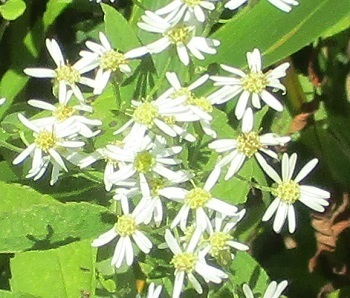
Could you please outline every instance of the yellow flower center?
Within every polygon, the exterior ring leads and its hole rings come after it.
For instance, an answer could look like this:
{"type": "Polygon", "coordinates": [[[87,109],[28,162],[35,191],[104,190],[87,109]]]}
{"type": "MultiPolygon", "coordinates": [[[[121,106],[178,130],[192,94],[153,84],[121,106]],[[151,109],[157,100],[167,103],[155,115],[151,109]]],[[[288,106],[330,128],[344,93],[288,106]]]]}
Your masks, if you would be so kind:
{"type": "Polygon", "coordinates": [[[188,98],[187,103],[188,104],[196,106],[200,108],[205,112],[207,112],[209,113],[213,111],[213,108],[211,102],[205,97],[200,97],[192,96],[188,98]]]}
{"type": "Polygon", "coordinates": [[[187,44],[191,37],[191,29],[189,26],[179,25],[168,30],[164,35],[169,38],[170,42],[175,45],[183,43],[183,44],[187,44]]]}
{"type": "Polygon", "coordinates": [[[154,119],[158,116],[158,111],[157,107],[153,105],[154,104],[148,102],[144,102],[136,108],[133,114],[133,119],[134,117],[135,122],[146,125],[146,126],[151,127],[153,126],[154,119]]]}
{"type": "Polygon", "coordinates": [[[181,271],[185,271],[188,273],[193,271],[195,267],[197,261],[197,257],[195,254],[191,253],[183,252],[185,253],[180,253],[174,256],[171,261],[171,264],[173,264],[176,270],[181,271]]]}
{"type": "Polygon", "coordinates": [[[134,162],[134,165],[137,171],[141,173],[146,173],[150,171],[153,167],[155,165],[156,161],[153,155],[150,153],[146,151],[142,151],[136,155],[134,162]]]}
{"type": "Polygon", "coordinates": [[[241,79],[241,82],[243,89],[251,93],[255,93],[260,94],[267,86],[268,82],[265,74],[261,72],[252,72],[245,77],[241,79]]]}
{"type": "Polygon", "coordinates": [[[211,252],[210,252],[213,257],[218,257],[222,252],[226,252],[229,248],[229,246],[227,243],[227,241],[232,239],[232,235],[231,237],[229,234],[222,232],[215,232],[210,236],[209,240],[211,247],[211,252]]]}
{"type": "Polygon", "coordinates": [[[75,109],[73,107],[62,105],[60,105],[56,110],[52,112],[52,115],[57,119],[60,121],[61,121],[65,120],[71,116],[75,113],[75,109]]]}
{"type": "Polygon", "coordinates": [[[78,82],[80,81],[80,75],[78,71],[72,66],[68,65],[64,65],[59,67],[55,70],[56,74],[56,77],[57,81],[65,81],[71,85],[73,85],[78,82]]]}
{"type": "Polygon", "coordinates": [[[297,201],[300,197],[300,185],[292,180],[289,181],[280,183],[277,188],[274,192],[274,194],[287,204],[292,204],[297,201]]]}
{"type": "Polygon", "coordinates": [[[176,121],[176,120],[175,116],[163,116],[161,117],[164,122],[165,123],[169,125],[170,126],[171,126],[175,125],[176,121]]]}
{"type": "Polygon", "coordinates": [[[193,7],[200,4],[201,0],[184,0],[184,2],[187,6],[192,7],[193,7]]]}
{"type": "Polygon", "coordinates": [[[248,133],[244,133],[240,135],[237,139],[237,150],[242,153],[246,155],[249,158],[253,156],[261,147],[262,149],[262,144],[260,143],[259,136],[256,132],[250,132],[248,133]]]}
{"type": "Polygon", "coordinates": [[[158,196],[159,194],[159,190],[163,188],[165,184],[163,179],[159,178],[150,178],[148,182],[150,186],[152,197],[158,196]]]}
{"type": "Polygon", "coordinates": [[[182,89],[176,91],[171,94],[171,98],[176,98],[182,96],[187,96],[185,97],[190,98],[193,94],[188,88],[185,87],[181,88],[182,89]]]}
{"type": "Polygon", "coordinates": [[[211,194],[201,188],[196,188],[198,187],[194,188],[190,191],[188,193],[185,197],[184,200],[185,204],[186,204],[192,209],[197,209],[204,206],[211,198],[211,194]]]}
{"type": "Polygon", "coordinates": [[[115,225],[115,229],[118,234],[122,237],[129,236],[133,235],[137,229],[137,226],[134,219],[131,215],[127,214],[128,215],[123,215],[119,217],[117,222],[115,225]]]}
{"type": "Polygon", "coordinates": [[[35,142],[37,146],[38,147],[42,150],[47,153],[51,148],[55,148],[56,146],[57,139],[54,133],[46,130],[45,130],[41,132],[36,136],[35,142]]]}
{"type": "Polygon", "coordinates": [[[121,64],[126,64],[127,62],[124,55],[114,50],[109,50],[109,51],[103,54],[100,59],[100,68],[103,69],[114,71],[118,70],[119,69],[121,64]]]}

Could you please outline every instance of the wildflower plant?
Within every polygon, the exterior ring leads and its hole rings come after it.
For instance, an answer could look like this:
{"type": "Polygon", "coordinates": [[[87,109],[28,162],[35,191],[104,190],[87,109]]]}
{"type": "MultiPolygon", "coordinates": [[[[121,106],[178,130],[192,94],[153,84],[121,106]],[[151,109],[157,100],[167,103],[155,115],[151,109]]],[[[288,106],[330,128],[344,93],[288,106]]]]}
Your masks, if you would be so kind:
{"type": "MultiPolygon", "coordinates": [[[[290,55],[326,34],[326,30],[345,16],[347,0],[339,0],[332,16],[315,31],[310,22],[327,15],[330,0],[297,1],[293,0],[141,0],[129,1],[47,0],[44,15],[31,14],[36,8],[33,3],[9,0],[0,4],[0,13],[11,30],[0,36],[1,42],[10,41],[17,45],[3,47],[9,58],[0,63],[4,68],[0,85],[0,155],[0,189],[2,236],[0,248],[4,261],[0,291],[7,295],[27,295],[31,297],[83,297],[237,297],[277,297],[307,292],[306,297],[312,297],[317,283],[306,290],[295,279],[292,268],[281,261],[299,249],[296,243],[292,249],[286,243],[295,236],[301,247],[312,237],[299,237],[310,226],[305,205],[320,216],[331,203],[331,183],[320,176],[332,163],[323,160],[324,149],[332,146],[317,146],[315,134],[323,137],[332,123],[327,117],[327,107],[319,114],[316,108],[308,114],[311,130],[295,127],[307,99],[290,55]],[[10,22],[21,17],[23,23],[10,22]],[[14,11],[9,5],[18,5],[14,11]]],[[[321,85],[313,94],[326,96],[321,85]]]]}

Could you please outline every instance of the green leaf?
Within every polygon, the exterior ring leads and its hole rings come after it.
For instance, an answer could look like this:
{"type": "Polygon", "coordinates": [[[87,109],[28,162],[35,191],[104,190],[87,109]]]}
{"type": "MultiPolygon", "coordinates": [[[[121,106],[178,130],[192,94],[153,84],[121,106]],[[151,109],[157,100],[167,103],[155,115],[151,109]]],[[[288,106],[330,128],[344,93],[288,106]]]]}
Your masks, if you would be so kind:
{"type": "MultiPolygon", "coordinates": [[[[248,193],[249,193],[250,187],[249,182],[239,179],[234,176],[227,181],[222,178],[215,186],[212,191],[213,196],[214,196],[227,202],[234,205],[238,204],[242,204],[246,202],[248,193]]],[[[247,160],[239,172],[240,175],[244,177],[249,181],[252,174],[252,168],[249,160],[247,160]]],[[[226,166],[223,171],[226,175],[227,170],[226,166]]]]}
{"type": "Polygon", "coordinates": [[[9,0],[0,6],[0,13],[4,19],[11,21],[16,19],[20,17],[24,12],[26,8],[26,5],[24,1],[22,0],[9,0]]]}
{"type": "MultiPolygon", "coordinates": [[[[75,203],[39,204],[28,207],[10,211],[5,210],[0,212],[0,223],[2,230],[0,237],[0,253],[10,253],[19,252],[25,250],[39,250],[62,246],[78,240],[86,239],[90,239],[97,236],[111,227],[111,223],[104,222],[108,216],[107,209],[102,207],[83,202],[84,203],[75,203]]],[[[113,216],[111,216],[110,222],[112,221],[113,216]]]]}
{"type": "Polygon", "coordinates": [[[128,23],[124,16],[120,13],[116,9],[109,5],[101,3],[101,6],[104,13],[105,30],[109,40],[114,47],[123,51],[127,51],[133,48],[140,46],[140,43],[132,27],[128,23]]]}
{"type": "Polygon", "coordinates": [[[21,291],[40,297],[49,297],[48,290],[56,297],[86,297],[82,295],[87,292],[93,297],[96,282],[95,277],[95,268],[94,263],[96,256],[96,249],[91,247],[91,241],[81,241],[56,249],[41,251],[19,253],[10,261],[12,277],[10,281],[11,287],[14,292],[21,291]]]}
{"type": "Polygon", "coordinates": [[[9,44],[13,46],[11,50],[12,55],[11,60],[11,66],[9,70],[5,72],[0,82],[0,94],[7,99],[5,103],[0,110],[0,119],[2,119],[11,105],[14,99],[23,88],[29,79],[30,78],[23,73],[23,69],[34,64],[38,58],[40,50],[44,44],[44,36],[49,27],[61,13],[73,0],[50,0],[46,6],[46,10],[42,19],[40,18],[37,20],[31,31],[27,32],[23,28],[30,28],[30,22],[29,15],[25,18],[23,17],[13,23],[12,30],[12,35],[9,44]],[[18,44],[24,45],[18,48],[18,44]]]}
{"type": "Polygon", "coordinates": [[[257,263],[253,257],[252,257],[246,252],[238,251],[233,261],[230,269],[233,274],[231,281],[234,285],[236,285],[240,288],[246,282],[254,292],[258,292],[263,293],[267,287],[268,281],[269,279],[264,269],[257,263]]]}
{"type": "Polygon", "coordinates": [[[34,205],[41,204],[45,204],[49,205],[52,204],[59,204],[58,202],[48,195],[44,195],[34,190],[27,186],[13,183],[7,183],[0,181],[1,196],[0,200],[1,206],[1,213],[13,212],[30,207],[34,205]]]}
{"type": "Polygon", "coordinates": [[[13,292],[2,290],[0,290],[0,296],[4,298],[38,298],[38,297],[27,293],[13,292]]]}
{"type": "Polygon", "coordinates": [[[322,34],[322,38],[327,38],[339,33],[349,28],[350,26],[350,13],[341,19],[334,25],[329,28],[322,34]]]}
{"type": "Polygon", "coordinates": [[[246,52],[251,51],[256,47],[260,49],[264,57],[264,65],[268,66],[290,55],[305,46],[314,41],[323,34],[326,29],[338,23],[339,20],[349,15],[349,0],[339,0],[335,6],[333,0],[310,0],[303,1],[289,13],[284,13],[266,1],[261,1],[252,8],[248,7],[238,14],[214,33],[211,37],[222,41],[217,55],[207,55],[205,62],[199,63],[202,65],[207,65],[211,63],[223,63],[241,67],[247,65],[246,60],[246,52]]]}

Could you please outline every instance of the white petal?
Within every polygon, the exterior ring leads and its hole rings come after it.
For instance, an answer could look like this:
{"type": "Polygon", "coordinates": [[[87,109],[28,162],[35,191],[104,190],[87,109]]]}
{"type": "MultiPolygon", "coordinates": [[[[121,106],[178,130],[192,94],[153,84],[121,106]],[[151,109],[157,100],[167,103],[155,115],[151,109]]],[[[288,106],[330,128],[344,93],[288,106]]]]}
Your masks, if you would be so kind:
{"type": "Polygon", "coordinates": [[[294,181],[297,183],[304,179],[316,166],[318,163],[318,159],[316,158],[311,160],[306,164],[304,166],[295,178],[294,181]]]}
{"type": "Polygon", "coordinates": [[[269,206],[265,212],[262,218],[262,222],[263,220],[264,222],[270,220],[273,215],[276,211],[280,203],[280,199],[279,198],[275,198],[274,200],[269,206]]]}
{"type": "Polygon", "coordinates": [[[288,225],[289,231],[290,233],[294,233],[296,228],[296,219],[294,207],[291,203],[289,206],[288,204],[288,212],[287,216],[288,220],[288,225]]]}
{"type": "Polygon", "coordinates": [[[275,110],[279,112],[283,111],[283,105],[271,94],[268,91],[264,90],[263,90],[260,95],[262,100],[269,106],[275,110]]]}
{"type": "Polygon", "coordinates": [[[179,245],[172,233],[171,234],[170,230],[166,229],[165,234],[165,239],[168,246],[174,255],[182,253],[182,250],[179,245]]]}
{"type": "Polygon", "coordinates": [[[276,233],[280,233],[285,222],[288,212],[288,204],[285,203],[281,201],[276,212],[276,214],[273,225],[273,229],[276,233]]]}

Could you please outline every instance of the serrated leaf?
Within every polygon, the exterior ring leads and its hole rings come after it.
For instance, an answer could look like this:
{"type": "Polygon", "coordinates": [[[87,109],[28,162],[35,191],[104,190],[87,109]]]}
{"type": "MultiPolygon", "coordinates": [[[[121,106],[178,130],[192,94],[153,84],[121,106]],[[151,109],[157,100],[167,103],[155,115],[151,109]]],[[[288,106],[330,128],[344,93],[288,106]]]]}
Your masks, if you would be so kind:
{"type": "Polygon", "coordinates": [[[19,253],[10,261],[12,277],[10,281],[11,287],[14,292],[24,292],[40,297],[48,297],[54,293],[54,297],[83,297],[83,293],[88,293],[93,296],[96,282],[95,279],[95,271],[94,262],[96,255],[96,249],[91,247],[91,241],[89,240],[70,244],[66,246],[51,250],[19,253]]]}
{"type": "Polygon", "coordinates": [[[38,204],[25,208],[9,211],[5,210],[0,212],[0,223],[2,230],[0,237],[0,253],[12,253],[27,250],[38,250],[47,249],[64,245],[80,240],[94,238],[111,227],[111,223],[103,222],[104,216],[108,216],[107,209],[102,207],[83,202],[79,203],[38,204]]]}
{"type": "Polygon", "coordinates": [[[20,17],[24,12],[26,8],[26,5],[24,1],[22,0],[9,0],[0,6],[0,13],[4,19],[11,21],[16,19],[20,17]]]}

